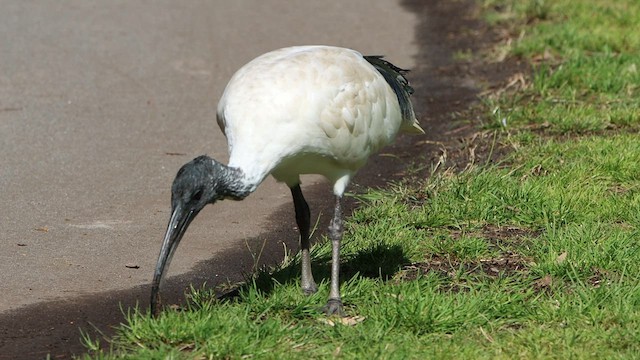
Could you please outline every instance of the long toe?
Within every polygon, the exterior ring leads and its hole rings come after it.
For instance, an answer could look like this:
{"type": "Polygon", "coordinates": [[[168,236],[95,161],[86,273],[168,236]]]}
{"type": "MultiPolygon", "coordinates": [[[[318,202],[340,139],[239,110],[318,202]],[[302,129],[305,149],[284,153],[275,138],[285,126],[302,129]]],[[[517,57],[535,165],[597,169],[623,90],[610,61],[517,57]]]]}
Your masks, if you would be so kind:
{"type": "Polygon", "coordinates": [[[323,312],[328,316],[336,315],[341,317],[345,317],[347,315],[344,313],[342,301],[338,299],[329,299],[327,303],[323,308],[323,312]]]}

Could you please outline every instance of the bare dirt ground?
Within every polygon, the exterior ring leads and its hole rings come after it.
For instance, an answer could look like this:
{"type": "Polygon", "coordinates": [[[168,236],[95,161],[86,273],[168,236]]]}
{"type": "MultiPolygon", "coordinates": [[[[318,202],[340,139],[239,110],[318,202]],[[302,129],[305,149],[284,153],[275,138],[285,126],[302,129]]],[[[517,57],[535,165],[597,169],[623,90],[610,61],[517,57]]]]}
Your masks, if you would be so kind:
{"type": "MultiPolygon", "coordinates": [[[[461,52],[475,52],[495,41],[497,35],[490,33],[478,19],[471,1],[403,0],[401,5],[420,19],[414,31],[418,50],[409,78],[416,90],[413,99],[421,123],[428,135],[421,137],[402,136],[396,144],[382,151],[388,156],[374,156],[357,178],[351,189],[356,191],[368,186],[382,186],[389,181],[399,179],[407,174],[407,168],[434,163],[446,151],[450,165],[458,162],[463,167],[469,160],[470,149],[474,148],[473,157],[480,158],[487,155],[477,134],[474,119],[480,114],[473,111],[479,92],[484,88],[504,82],[510,70],[501,65],[492,65],[475,56],[470,61],[453,61],[454,54],[461,52]]],[[[66,358],[83,352],[79,328],[94,336],[101,333],[109,337],[113,328],[123,320],[122,310],[139,304],[144,309],[147,305],[149,286],[134,287],[54,301],[40,302],[0,315],[0,359],[42,358],[49,354],[54,358],[66,358]]],[[[283,244],[289,249],[297,249],[297,234],[291,204],[283,200],[283,204],[264,221],[265,226],[258,236],[251,236],[208,259],[197,263],[191,270],[168,279],[163,290],[165,303],[180,302],[184,290],[189,284],[214,286],[220,283],[238,281],[255,266],[274,264],[281,260],[284,253],[283,244]],[[256,254],[265,243],[258,265],[251,254],[256,254]]],[[[326,186],[319,184],[305,189],[314,217],[320,216],[320,230],[325,228],[330,205],[326,186]]],[[[351,200],[350,209],[357,205],[351,200]]],[[[196,63],[188,66],[199,68],[196,63]]],[[[417,176],[424,176],[424,171],[417,176]]]]}

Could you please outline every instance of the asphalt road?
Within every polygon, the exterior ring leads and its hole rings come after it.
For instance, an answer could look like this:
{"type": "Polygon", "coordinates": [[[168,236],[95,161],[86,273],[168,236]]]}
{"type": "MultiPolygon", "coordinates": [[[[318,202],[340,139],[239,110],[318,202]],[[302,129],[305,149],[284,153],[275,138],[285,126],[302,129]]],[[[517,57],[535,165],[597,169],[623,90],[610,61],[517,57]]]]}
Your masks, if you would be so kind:
{"type": "MultiPolygon", "coordinates": [[[[418,18],[395,1],[384,0],[276,1],[113,1],[107,2],[2,0],[0,15],[0,201],[2,208],[0,235],[0,317],[7,318],[47,311],[93,294],[109,294],[101,297],[104,302],[115,306],[129,289],[149,284],[169,214],[170,184],[180,165],[203,152],[226,162],[226,143],[215,122],[215,107],[225,85],[235,70],[256,56],[275,48],[303,44],[327,44],[354,48],[366,54],[382,54],[401,67],[412,68],[417,50],[413,37],[418,18]]],[[[193,274],[197,267],[225,254],[249,253],[244,239],[254,239],[257,247],[267,231],[277,231],[278,209],[291,205],[288,188],[269,179],[258,191],[243,202],[225,202],[206,208],[191,226],[172,263],[168,275],[193,274]]],[[[22,321],[27,329],[4,329],[0,336],[0,357],[13,339],[32,336],[40,321],[37,317],[22,321]]],[[[227,278],[236,268],[223,266],[201,276],[206,279],[227,278]]],[[[134,295],[142,303],[148,301],[145,290],[134,295]]],[[[306,186],[319,182],[317,177],[306,178],[306,186]]]]}

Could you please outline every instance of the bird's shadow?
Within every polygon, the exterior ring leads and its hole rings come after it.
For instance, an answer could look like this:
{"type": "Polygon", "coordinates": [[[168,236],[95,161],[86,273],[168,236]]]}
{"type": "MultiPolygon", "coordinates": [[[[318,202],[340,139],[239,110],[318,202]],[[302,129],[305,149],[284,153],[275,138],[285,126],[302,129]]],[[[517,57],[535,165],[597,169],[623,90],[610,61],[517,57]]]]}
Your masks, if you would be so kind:
{"type": "MultiPolygon", "coordinates": [[[[411,263],[401,246],[397,245],[378,244],[372,247],[359,251],[342,259],[340,265],[340,283],[355,278],[364,278],[388,280],[399,271],[402,266],[411,263]]],[[[218,300],[239,300],[242,293],[253,287],[266,297],[278,286],[288,284],[297,283],[301,273],[301,267],[298,254],[294,259],[272,269],[261,269],[251,274],[245,274],[245,281],[240,285],[218,296],[218,300]]],[[[329,282],[331,274],[331,257],[330,253],[312,256],[312,272],[317,283],[329,282]]]]}

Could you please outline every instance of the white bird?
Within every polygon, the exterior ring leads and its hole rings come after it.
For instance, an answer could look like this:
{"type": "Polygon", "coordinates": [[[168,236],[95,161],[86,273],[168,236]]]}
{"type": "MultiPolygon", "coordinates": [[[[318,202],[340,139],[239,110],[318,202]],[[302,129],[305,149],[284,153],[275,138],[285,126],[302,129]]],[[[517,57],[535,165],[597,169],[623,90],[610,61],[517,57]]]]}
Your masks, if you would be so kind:
{"type": "Polygon", "coordinates": [[[328,230],[332,243],[332,260],[329,298],[324,310],[328,314],[344,315],[339,288],[339,253],[343,230],[341,200],[349,182],[372,154],[392,142],[398,132],[424,133],[417,121],[409,97],[413,91],[404,75],[405,71],[376,56],[365,56],[351,49],[326,46],[297,46],[272,51],[256,58],[237,71],[228,83],[217,109],[217,122],[227,139],[230,156],[228,166],[203,155],[184,165],[178,172],[172,186],[171,215],[155,271],[151,296],[151,312],[156,315],[161,281],[175,251],[188,226],[203,207],[224,199],[242,200],[254,191],[269,174],[290,188],[301,238],[301,288],[307,295],[316,292],[317,286],[312,275],[309,249],[310,211],[300,187],[300,174],[321,174],[332,183],[336,208],[328,230]]]}

